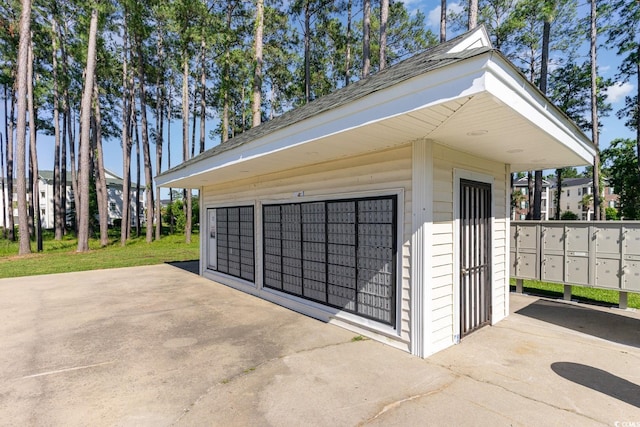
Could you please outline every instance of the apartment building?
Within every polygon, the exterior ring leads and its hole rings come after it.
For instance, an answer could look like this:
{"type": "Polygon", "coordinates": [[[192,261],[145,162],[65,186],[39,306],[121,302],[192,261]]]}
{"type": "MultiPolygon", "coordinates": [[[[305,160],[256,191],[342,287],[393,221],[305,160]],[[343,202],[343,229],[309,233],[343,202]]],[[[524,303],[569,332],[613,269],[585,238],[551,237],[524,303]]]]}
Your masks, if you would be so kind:
{"type": "MultiPolygon", "coordinates": [[[[51,229],[55,227],[54,210],[54,200],[53,171],[45,170],[40,170],[39,175],[40,216],[43,229],[51,229]]],[[[105,170],[107,185],[109,209],[108,208],[109,220],[109,224],[113,226],[114,220],[122,219],[122,208],[123,202],[122,193],[123,179],[112,172],[105,170]]],[[[8,221],[3,212],[6,212],[6,215],[13,214],[14,218],[14,225],[19,223],[17,204],[17,195],[14,191],[11,204],[7,203],[8,195],[6,194],[0,198],[0,227],[4,227],[8,221]]],[[[140,188],[140,205],[136,208],[135,202],[136,196],[136,184],[133,182],[131,191],[132,207],[132,224],[136,215],[140,215],[141,222],[144,222],[144,213],[145,209],[144,198],[144,189],[140,188]]],[[[70,214],[75,209],[74,198],[71,181],[71,174],[67,172],[66,189],[66,201],[67,223],[70,223],[70,214]]]]}

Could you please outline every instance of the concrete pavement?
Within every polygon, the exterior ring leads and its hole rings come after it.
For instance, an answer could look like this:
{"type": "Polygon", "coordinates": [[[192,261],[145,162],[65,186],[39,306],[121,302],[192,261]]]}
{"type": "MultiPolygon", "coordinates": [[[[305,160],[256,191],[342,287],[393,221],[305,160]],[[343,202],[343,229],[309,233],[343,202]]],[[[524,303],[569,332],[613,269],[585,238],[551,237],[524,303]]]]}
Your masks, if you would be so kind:
{"type": "Polygon", "coordinates": [[[107,425],[130,426],[197,425],[351,426],[356,425],[559,425],[599,425],[640,426],[640,313],[558,302],[511,294],[512,314],[508,319],[467,336],[462,343],[423,360],[371,340],[358,340],[352,332],[315,320],[167,265],[0,280],[0,425],[107,425]]]}

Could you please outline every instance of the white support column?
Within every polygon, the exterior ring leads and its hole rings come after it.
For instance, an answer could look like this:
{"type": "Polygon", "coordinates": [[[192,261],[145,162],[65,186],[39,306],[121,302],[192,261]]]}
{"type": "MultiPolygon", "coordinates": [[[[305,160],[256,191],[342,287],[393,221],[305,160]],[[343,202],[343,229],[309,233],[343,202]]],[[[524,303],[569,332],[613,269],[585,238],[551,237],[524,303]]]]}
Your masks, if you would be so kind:
{"type": "Polygon", "coordinates": [[[433,142],[428,140],[418,140],[413,142],[412,163],[412,228],[411,251],[411,353],[417,356],[425,357],[432,353],[430,349],[431,343],[431,276],[432,256],[431,243],[433,216],[433,142]]]}

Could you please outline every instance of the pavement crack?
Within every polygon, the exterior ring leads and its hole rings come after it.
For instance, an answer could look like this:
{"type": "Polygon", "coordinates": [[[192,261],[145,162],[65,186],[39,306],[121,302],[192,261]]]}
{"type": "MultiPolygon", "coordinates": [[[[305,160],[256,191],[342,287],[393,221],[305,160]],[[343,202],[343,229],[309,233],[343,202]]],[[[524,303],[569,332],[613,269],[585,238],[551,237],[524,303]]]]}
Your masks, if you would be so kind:
{"type": "Polygon", "coordinates": [[[457,376],[453,380],[439,387],[439,388],[400,399],[385,405],[377,414],[363,422],[357,424],[361,426],[371,423],[388,412],[397,409],[402,405],[408,402],[442,392],[457,380],[457,376]]]}
{"type": "Polygon", "coordinates": [[[450,365],[446,365],[431,361],[435,365],[447,370],[457,377],[465,377],[472,381],[497,387],[509,393],[530,401],[538,403],[542,405],[550,407],[560,411],[568,412],[592,421],[606,424],[606,422],[592,417],[588,415],[575,410],[559,406],[552,403],[535,398],[516,391],[494,382],[477,378],[469,374],[457,371],[450,365]]]}
{"type": "Polygon", "coordinates": [[[240,378],[245,377],[253,373],[259,369],[278,360],[283,360],[284,358],[307,353],[318,350],[322,350],[328,348],[336,347],[348,344],[356,344],[365,340],[352,340],[344,341],[306,348],[295,351],[291,353],[283,354],[265,360],[254,366],[244,368],[234,375],[217,382],[211,385],[186,408],[184,408],[182,412],[171,424],[172,426],[180,423],[180,422],[191,410],[194,407],[207,396],[216,388],[222,385],[227,385],[240,378]]]}

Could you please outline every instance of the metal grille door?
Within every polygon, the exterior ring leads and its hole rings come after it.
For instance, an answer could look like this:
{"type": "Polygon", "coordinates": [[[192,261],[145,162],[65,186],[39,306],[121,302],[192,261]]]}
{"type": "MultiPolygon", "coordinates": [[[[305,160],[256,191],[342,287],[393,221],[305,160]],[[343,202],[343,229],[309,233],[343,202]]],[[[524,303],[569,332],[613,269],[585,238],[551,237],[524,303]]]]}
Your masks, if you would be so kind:
{"type": "Polygon", "coordinates": [[[491,317],[491,207],[491,185],[484,183],[466,180],[460,180],[460,264],[461,268],[460,277],[460,286],[461,336],[464,336],[491,322],[491,317]]]}

